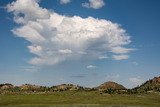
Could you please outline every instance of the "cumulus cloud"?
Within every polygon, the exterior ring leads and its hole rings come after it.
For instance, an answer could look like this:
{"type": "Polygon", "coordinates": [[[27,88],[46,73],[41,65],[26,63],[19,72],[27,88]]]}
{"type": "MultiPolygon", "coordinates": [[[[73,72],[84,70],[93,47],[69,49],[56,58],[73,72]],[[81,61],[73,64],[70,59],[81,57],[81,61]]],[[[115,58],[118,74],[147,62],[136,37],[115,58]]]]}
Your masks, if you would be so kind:
{"type": "Polygon", "coordinates": [[[106,3],[102,0],[89,0],[89,2],[82,3],[82,7],[91,8],[95,9],[99,9],[103,7],[105,4],[106,3]]]}
{"type": "MultiPolygon", "coordinates": [[[[15,2],[10,3],[12,4],[7,5],[8,12],[13,12],[14,14],[14,21],[17,23],[26,23],[26,25],[29,21],[33,20],[31,21],[36,21],[38,19],[45,19],[50,17],[50,14],[47,9],[39,7],[38,1],[40,0],[18,0],[15,2]]],[[[24,29],[25,30],[28,28],[24,29]]]]}
{"type": "Polygon", "coordinates": [[[120,27],[119,24],[111,22],[111,21],[103,19],[98,19],[91,17],[83,18],[79,16],[74,16],[70,17],[53,12],[39,6],[39,0],[17,0],[7,5],[7,11],[13,13],[14,16],[13,19],[19,26],[14,28],[12,31],[17,37],[21,37],[30,42],[30,46],[27,46],[30,52],[35,55],[29,62],[30,64],[37,65],[53,65],[61,62],[67,60],[75,60],[88,57],[90,60],[101,59],[106,59],[107,54],[114,54],[113,59],[118,60],[126,59],[128,58],[127,54],[133,49],[131,49],[124,47],[131,42],[130,39],[125,30],[120,27]]]}
{"type": "Polygon", "coordinates": [[[93,69],[97,67],[93,65],[89,65],[85,68],[89,69],[93,69]]]}
{"type": "Polygon", "coordinates": [[[71,0],[60,0],[60,4],[67,4],[71,2],[71,0]]]}
{"type": "Polygon", "coordinates": [[[137,86],[142,84],[144,81],[145,80],[138,78],[140,77],[132,77],[134,78],[129,78],[129,79],[133,84],[137,86]]]}

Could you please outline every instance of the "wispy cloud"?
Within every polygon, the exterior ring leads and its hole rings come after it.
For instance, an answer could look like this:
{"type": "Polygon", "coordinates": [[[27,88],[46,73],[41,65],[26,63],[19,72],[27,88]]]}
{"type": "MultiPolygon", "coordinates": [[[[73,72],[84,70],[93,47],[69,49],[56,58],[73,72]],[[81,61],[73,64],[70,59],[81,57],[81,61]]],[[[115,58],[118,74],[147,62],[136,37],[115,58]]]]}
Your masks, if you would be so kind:
{"type": "Polygon", "coordinates": [[[21,66],[18,68],[22,71],[31,72],[35,73],[33,72],[37,72],[41,69],[39,67],[35,66],[21,66]]]}
{"type": "Polygon", "coordinates": [[[113,59],[116,60],[124,60],[129,58],[129,56],[127,55],[113,55],[113,59]]]}
{"type": "Polygon", "coordinates": [[[75,75],[69,76],[72,78],[85,78],[87,76],[83,74],[78,74],[80,75],[75,75]]]}
{"type": "Polygon", "coordinates": [[[102,0],[89,0],[89,2],[82,3],[82,7],[91,8],[95,9],[99,9],[103,7],[105,4],[106,3],[102,0]]]}
{"type": "Polygon", "coordinates": [[[115,81],[121,76],[118,74],[113,74],[115,75],[111,74],[113,75],[107,75],[105,79],[109,81],[115,81]]]}
{"type": "Polygon", "coordinates": [[[135,61],[133,61],[132,64],[137,66],[138,64],[139,66],[139,63],[135,61]]]}
{"type": "Polygon", "coordinates": [[[89,65],[85,68],[90,69],[95,69],[97,67],[93,65],[89,65]]]}
{"type": "Polygon", "coordinates": [[[134,50],[135,49],[130,49],[119,46],[112,48],[111,52],[112,51],[114,53],[120,54],[124,54],[129,53],[129,52],[134,50]]]}
{"type": "Polygon", "coordinates": [[[99,56],[99,59],[107,59],[109,57],[105,56],[99,56]]]}
{"type": "Polygon", "coordinates": [[[65,50],[60,50],[57,52],[64,54],[71,54],[72,52],[72,51],[68,49],[63,49],[65,50]]]}
{"type": "Polygon", "coordinates": [[[128,79],[130,80],[129,81],[133,83],[133,84],[137,86],[142,84],[144,81],[144,80],[139,77],[133,77],[128,79]]]}
{"type": "MultiPolygon", "coordinates": [[[[12,32],[18,37],[24,38],[25,40],[30,42],[30,46],[27,46],[30,52],[35,55],[29,62],[30,64],[38,66],[53,65],[60,63],[67,60],[72,60],[76,59],[81,60],[82,57],[88,57],[92,60],[99,59],[106,59],[106,55],[111,53],[113,55],[113,59],[117,60],[128,59],[129,56],[123,54],[129,53],[132,49],[124,47],[129,44],[131,41],[125,30],[120,27],[119,24],[111,22],[112,21],[101,19],[97,19],[92,17],[84,18],[77,16],[67,17],[69,16],[62,15],[39,6],[39,0],[17,0],[6,6],[8,12],[10,12],[14,14],[13,20],[20,26],[13,28],[12,32]]],[[[96,8],[102,7],[97,4],[95,6],[94,2],[99,3],[100,1],[104,5],[102,0],[90,0],[91,4],[89,5],[96,8]]]]}
{"type": "Polygon", "coordinates": [[[59,0],[60,2],[60,4],[67,4],[71,2],[71,0],[59,0]]]}

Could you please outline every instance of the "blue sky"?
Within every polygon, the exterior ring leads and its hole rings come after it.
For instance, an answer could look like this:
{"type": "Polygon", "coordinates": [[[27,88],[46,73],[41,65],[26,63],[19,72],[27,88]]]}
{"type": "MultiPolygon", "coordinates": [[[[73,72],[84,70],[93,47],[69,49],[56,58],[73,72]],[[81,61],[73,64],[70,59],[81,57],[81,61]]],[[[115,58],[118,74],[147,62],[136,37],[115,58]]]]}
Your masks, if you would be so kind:
{"type": "Polygon", "coordinates": [[[17,85],[28,83],[40,85],[45,85],[49,86],[64,83],[70,83],[93,87],[109,80],[120,83],[129,88],[136,86],[149,79],[160,75],[160,35],[159,37],[160,31],[160,13],[159,15],[160,7],[160,0],[98,0],[95,3],[94,0],[71,0],[61,0],[61,4],[59,0],[42,0],[39,2],[32,0],[18,0],[21,1],[28,1],[31,3],[30,7],[24,7],[24,4],[11,0],[0,0],[0,79],[0,83],[4,83],[8,82],[17,85]],[[67,3],[62,3],[62,1],[71,1],[67,3]],[[79,35],[81,39],[74,39],[79,35]],[[40,29],[37,25],[41,25],[40,29]],[[97,5],[97,2],[102,2],[97,5]],[[9,5],[8,4],[14,2],[14,3],[9,5]],[[20,20],[21,16],[23,20],[20,20]],[[62,24],[56,24],[60,22],[62,24]],[[61,36],[57,35],[61,33],[61,36]],[[36,38],[37,34],[39,38],[36,38]],[[36,34],[33,30],[37,32],[36,34]]]}

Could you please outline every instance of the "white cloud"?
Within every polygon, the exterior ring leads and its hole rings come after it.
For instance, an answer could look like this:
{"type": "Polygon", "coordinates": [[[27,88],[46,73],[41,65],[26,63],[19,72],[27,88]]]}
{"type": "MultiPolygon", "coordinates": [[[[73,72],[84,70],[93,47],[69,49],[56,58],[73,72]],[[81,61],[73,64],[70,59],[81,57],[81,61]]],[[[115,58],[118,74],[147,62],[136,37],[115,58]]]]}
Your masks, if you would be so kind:
{"type": "Polygon", "coordinates": [[[71,2],[71,0],[60,0],[60,4],[67,4],[71,2]]]}
{"type": "Polygon", "coordinates": [[[97,67],[93,65],[89,65],[85,68],[89,69],[93,69],[97,67]]]}
{"type": "Polygon", "coordinates": [[[122,55],[128,53],[132,50],[124,47],[131,42],[129,36],[127,35],[125,30],[120,27],[118,23],[112,23],[111,21],[103,19],[97,19],[92,17],[84,18],[77,16],[70,17],[53,12],[39,6],[38,0],[18,0],[7,5],[8,12],[12,12],[14,15],[14,21],[20,25],[12,30],[13,33],[19,37],[23,38],[31,43],[28,48],[31,53],[36,56],[30,60],[29,63],[35,65],[53,65],[61,62],[67,60],[71,60],[84,58],[92,60],[97,59],[103,59],[108,58],[104,56],[108,54],[108,53],[112,53],[114,59],[119,60],[128,58],[128,55],[122,55]]]}
{"type": "Polygon", "coordinates": [[[128,53],[133,50],[135,49],[129,49],[119,46],[116,47],[112,48],[111,52],[112,51],[114,53],[120,54],[124,54],[128,53]]]}
{"type": "Polygon", "coordinates": [[[105,56],[99,56],[99,59],[107,59],[109,57],[105,56]]]}
{"type": "Polygon", "coordinates": [[[59,50],[59,53],[66,54],[71,54],[72,52],[72,51],[68,49],[63,49],[65,50],[59,50]]]}
{"type": "Polygon", "coordinates": [[[134,78],[129,78],[129,79],[133,84],[137,86],[142,84],[144,81],[145,80],[138,78],[140,77],[132,77],[134,78]]]}
{"type": "Polygon", "coordinates": [[[113,55],[113,59],[116,60],[124,60],[129,58],[129,56],[127,55],[113,55]]]}
{"type": "Polygon", "coordinates": [[[30,52],[35,54],[40,55],[41,50],[42,52],[42,47],[40,46],[28,46],[28,47],[30,51],[30,52]]]}
{"type": "Polygon", "coordinates": [[[26,23],[31,20],[36,21],[38,19],[45,19],[50,17],[49,14],[48,10],[44,8],[39,7],[38,1],[40,0],[18,0],[15,2],[10,3],[12,4],[7,5],[7,8],[8,12],[14,12],[14,21],[18,23],[26,23]]]}
{"type": "Polygon", "coordinates": [[[89,0],[89,2],[82,3],[82,7],[91,8],[95,9],[99,9],[103,7],[105,4],[106,3],[102,0],[89,0]]]}

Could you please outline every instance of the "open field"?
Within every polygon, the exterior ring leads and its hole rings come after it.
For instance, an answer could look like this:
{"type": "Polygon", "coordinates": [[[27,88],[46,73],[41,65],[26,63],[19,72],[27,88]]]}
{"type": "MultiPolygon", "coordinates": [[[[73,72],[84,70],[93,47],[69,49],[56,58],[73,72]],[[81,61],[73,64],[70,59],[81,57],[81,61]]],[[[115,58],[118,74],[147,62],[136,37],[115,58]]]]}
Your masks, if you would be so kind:
{"type": "Polygon", "coordinates": [[[103,94],[98,93],[100,92],[94,91],[90,92],[80,91],[67,91],[65,92],[60,92],[44,94],[14,94],[0,95],[0,106],[5,107],[76,107],[111,107],[133,107],[131,106],[138,107],[159,107],[160,105],[160,95],[158,94],[144,94],[138,95],[140,94],[126,95],[119,95],[113,94],[115,95],[103,94]],[[112,105],[119,105],[119,106],[111,106],[112,105]],[[123,105],[125,106],[120,106],[121,105],[123,105]]]}

